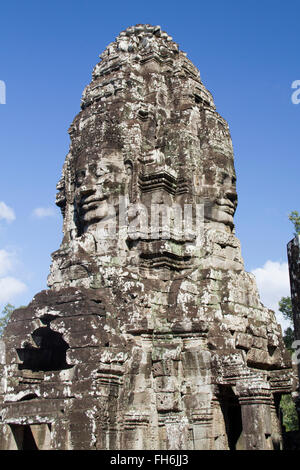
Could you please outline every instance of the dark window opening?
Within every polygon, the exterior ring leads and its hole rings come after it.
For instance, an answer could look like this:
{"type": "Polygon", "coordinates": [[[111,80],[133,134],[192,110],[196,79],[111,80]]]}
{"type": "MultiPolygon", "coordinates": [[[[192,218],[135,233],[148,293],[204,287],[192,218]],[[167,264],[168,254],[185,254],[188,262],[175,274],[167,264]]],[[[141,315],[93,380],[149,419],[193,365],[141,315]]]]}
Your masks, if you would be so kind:
{"type": "Polygon", "coordinates": [[[136,247],[138,244],[138,240],[133,240],[127,239],[126,242],[128,249],[131,250],[131,249],[136,247]]]}
{"type": "Polygon", "coordinates": [[[22,397],[19,401],[27,401],[35,399],[39,398],[38,397],[35,393],[31,393],[29,394],[28,394],[22,397]]]}
{"type": "Polygon", "coordinates": [[[242,422],[241,407],[237,397],[234,393],[231,387],[222,386],[221,389],[220,404],[224,419],[229,449],[232,450],[236,450],[238,442],[240,439],[243,431],[242,422]]]}
{"type": "Polygon", "coordinates": [[[61,334],[52,330],[48,327],[40,327],[32,333],[32,338],[37,346],[36,348],[28,345],[21,349],[17,349],[17,353],[23,364],[19,364],[19,369],[21,370],[25,369],[33,371],[53,371],[67,369],[73,366],[67,364],[66,359],[66,352],[69,346],[64,340],[61,334]]]}
{"type": "Polygon", "coordinates": [[[268,351],[270,356],[272,357],[277,348],[276,346],[272,346],[268,345],[268,351]]]}
{"type": "Polygon", "coordinates": [[[26,426],[18,425],[11,425],[11,428],[16,444],[18,450],[38,450],[36,443],[31,430],[30,425],[24,425],[26,426]]]}
{"type": "Polygon", "coordinates": [[[41,322],[45,325],[49,326],[51,322],[52,321],[59,317],[57,315],[49,314],[44,314],[44,315],[40,317],[41,322]]]}
{"type": "Polygon", "coordinates": [[[38,448],[34,439],[30,426],[26,426],[24,427],[23,442],[23,450],[38,450],[38,448]]]}
{"type": "Polygon", "coordinates": [[[42,424],[20,425],[11,424],[10,427],[12,433],[13,441],[12,445],[12,449],[23,450],[45,450],[50,449],[51,435],[51,425],[47,423],[42,424]]]}

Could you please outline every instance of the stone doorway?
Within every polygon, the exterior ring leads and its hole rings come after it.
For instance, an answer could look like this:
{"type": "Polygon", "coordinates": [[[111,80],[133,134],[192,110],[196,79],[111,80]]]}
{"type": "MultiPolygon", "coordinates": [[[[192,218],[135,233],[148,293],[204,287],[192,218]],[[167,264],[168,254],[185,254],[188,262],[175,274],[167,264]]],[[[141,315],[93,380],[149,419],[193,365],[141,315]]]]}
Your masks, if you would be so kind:
{"type": "Polygon", "coordinates": [[[242,419],[241,406],[239,402],[238,398],[233,391],[231,387],[227,386],[220,386],[220,404],[223,416],[226,432],[228,443],[229,450],[244,450],[243,439],[243,430],[242,419]]]}
{"type": "Polygon", "coordinates": [[[11,431],[10,448],[9,450],[47,450],[51,449],[50,443],[51,439],[51,424],[41,424],[21,425],[13,424],[9,425],[10,431],[11,431]]]}

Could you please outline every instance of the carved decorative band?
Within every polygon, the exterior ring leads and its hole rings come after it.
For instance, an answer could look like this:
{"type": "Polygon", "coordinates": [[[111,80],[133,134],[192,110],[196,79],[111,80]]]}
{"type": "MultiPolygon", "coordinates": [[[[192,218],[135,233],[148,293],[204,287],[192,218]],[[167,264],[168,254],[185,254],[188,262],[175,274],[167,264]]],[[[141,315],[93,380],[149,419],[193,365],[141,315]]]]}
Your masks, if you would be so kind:
{"type": "Polygon", "coordinates": [[[240,405],[263,405],[261,404],[270,405],[271,403],[271,397],[263,396],[252,396],[248,397],[239,397],[239,401],[240,405]]]}

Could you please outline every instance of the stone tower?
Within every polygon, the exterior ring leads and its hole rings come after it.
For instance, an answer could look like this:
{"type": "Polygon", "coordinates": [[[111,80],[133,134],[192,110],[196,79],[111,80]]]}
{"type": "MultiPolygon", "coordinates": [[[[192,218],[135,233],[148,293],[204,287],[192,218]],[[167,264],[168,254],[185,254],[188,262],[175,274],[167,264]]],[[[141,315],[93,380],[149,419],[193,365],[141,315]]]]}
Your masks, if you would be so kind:
{"type": "Polygon", "coordinates": [[[239,242],[235,236],[233,218],[237,203],[232,143],[227,123],[216,111],[212,97],[201,82],[199,72],[168,34],[158,26],[136,25],[125,30],[107,47],[93,71],[92,80],[83,93],[80,113],[75,118],[69,130],[71,142],[58,186],[57,204],[62,210],[64,236],[60,248],[55,252],[48,281],[49,289],[38,293],[27,307],[15,311],[6,329],[1,349],[1,448],[78,449],[270,449],[281,448],[280,395],[291,391],[291,366],[274,313],[261,304],[253,275],[244,271],[239,242]]]}

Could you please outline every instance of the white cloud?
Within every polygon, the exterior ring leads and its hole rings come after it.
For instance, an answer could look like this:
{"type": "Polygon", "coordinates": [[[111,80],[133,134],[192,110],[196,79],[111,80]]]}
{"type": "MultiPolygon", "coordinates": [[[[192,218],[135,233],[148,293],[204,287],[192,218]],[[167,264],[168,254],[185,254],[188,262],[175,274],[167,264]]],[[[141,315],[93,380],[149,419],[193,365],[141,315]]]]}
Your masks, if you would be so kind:
{"type": "Polygon", "coordinates": [[[39,208],[35,208],[33,212],[33,216],[38,217],[36,218],[52,217],[56,215],[56,210],[52,207],[45,208],[41,207],[37,207],[39,208]]]}
{"type": "Polygon", "coordinates": [[[15,214],[13,210],[13,209],[8,206],[2,201],[0,201],[0,219],[5,219],[8,223],[16,219],[15,214]]]}
{"type": "Polygon", "coordinates": [[[0,303],[4,304],[8,302],[12,302],[17,295],[23,293],[28,287],[21,281],[15,277],[9,275],[10,272],[15,270],[17,266],[18,262],[17,257],[15,253],[4,249],[0,249],[0,303]]]}
{"type": "Polygon", "coordinates": [[[282,296],[290,296],[290,288],[288,268],[288,263],[275,262],[268,260],[262,268],[257,268],[251,271],[255,275],[262,303],[267,307],[275,311],[278,322],[282,325],[283,330],[289,326],[291,326],[289,322],[283,318],[282,314],[278,309],[278,303],[282,296]]]}
{"type": "Polygon", "coordinates": [[[0,303],[4,303],[11,302],[14,298],[16,296],[26,291],[27,287],[23,282],[13,277],[2,277],[4,278],[0,278],[0,303]]]}
{"type": "Polygon", "coordinates": [[[12,270],[14,261],[14,254],[3,249],[0,249],[0,276],[2,276],[6,274],[8,272],[12,270]]]}

